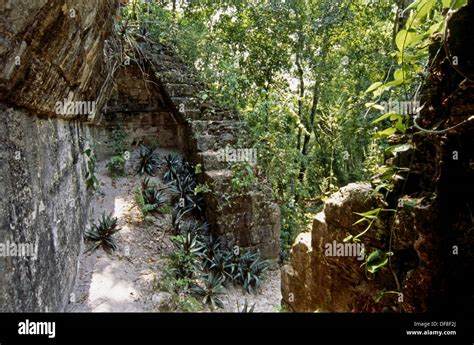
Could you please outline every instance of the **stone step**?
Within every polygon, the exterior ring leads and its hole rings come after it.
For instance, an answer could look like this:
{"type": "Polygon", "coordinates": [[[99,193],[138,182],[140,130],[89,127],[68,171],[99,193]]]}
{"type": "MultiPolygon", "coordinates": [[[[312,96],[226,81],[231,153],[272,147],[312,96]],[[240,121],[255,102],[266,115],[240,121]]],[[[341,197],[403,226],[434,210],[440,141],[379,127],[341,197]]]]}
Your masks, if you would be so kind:
{"type": "Polygon", "coordinates": [[[198,120],[200,119],[201,115],[202,115],[200,110],[198,109],[186,109],[182,114],[184,118],[191,121],[198,120]]]}
{"type": "Polygon", "coordinates": [[[184,84],[202,86],[202,84],[196,81],[196,80],[193,75],[185,73],[176,69],[172,69],[172,70],[165,69],[155,74],[161,80],[163,84],[184,84]]]}
{"type": "Polygon", "coordinates": [[[220,135],[210,135],[206,134],[202,135],[196,132],[193,132],[194,137],[192,141],[194,146],[194,151],[198,153],[199,152],[212,151],[217,151],[221,149],[225,149],[226,146],[232,146],[236,144],[237,140],[236,136],[230,133],[224,133],[220,135]]]}
{"type": "Polygon", "coordinates": [[[200,90],[197,86],[198,85],[192,85],[184,83],[165,83],[164,85],[170,97],[188,97],[196,95],[200,90]]]}
{"type": "Polygon", "coordinates": [[[199,108],[199,103],[200,103],[198,99],[191,97],[171,97],[171,99],[177,109],[181,112],[185,112],[189,109],[194,110],[198,108],[199,108]]]}
{"type": "Polygon", "coordinates": [[[202,165],[205,171],[220,170],[224,170],[228,168],[228,164],[225,160],[225,156],[218,151],[206,151],[197,153],[197,157],[198,163],[202,165]]]}
{"type": "Polygon", "coordinates": [[[242,125],[238,122],[233,120],[211,121],[213,120],[195,120],[191,122],[191,127],[194,132],[198,132],[203,134],[216,135],[221,135],[225,133],[230,133],[228,134],[236,135],[242,125]]]}
{"type": "Polygon", "coordinates": [[[159,59],[161,58],[157,57],[153,57],[152,60],[155,67],[157,71],[165,71],[176,70],[181,72],[181,74],[185,74],[190,76],[191,77],[195,78],[195,70],[192,68],[184,64],[174,61],[164,61],[159,59]]]}
{"type": "Polygon", "coordinates": [[[212,120],[216,121],[223,120],[238,120],[238,114],[236,111],[222,110],[218,109],[214,111],[206,111],[202,113],[200,119],[203,120],[212,120]]]}
{"type": "Polygon", "coordinates": [[[220,141],[218,136],[210,135],[203,135],[194,132],[195,137],[193,140],[194,145],[197,152],[201,152],[217,150],[220,148],[220,141]]]}
{"type": "Polygon", "coordinates": [[[218,187],[223,187],[227,185],[230,180],[232,176],[232,171],[229,169],[220,169],[218,170],[213,170],[205,171],[204,174],[206,180],[212,183],[217,189],[221,190],[223,190],[218,187]]]}

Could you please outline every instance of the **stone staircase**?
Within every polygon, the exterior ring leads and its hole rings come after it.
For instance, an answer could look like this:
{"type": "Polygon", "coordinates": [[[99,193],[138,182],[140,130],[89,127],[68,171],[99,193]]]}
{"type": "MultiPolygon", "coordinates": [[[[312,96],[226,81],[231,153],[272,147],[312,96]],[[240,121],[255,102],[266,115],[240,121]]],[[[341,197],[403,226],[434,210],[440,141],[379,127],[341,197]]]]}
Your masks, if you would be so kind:
{"type": "Polygon", "coordinates": [[[171,48],[157,44],[144,43],[148,59],[165,96],[176,113],[188,124],[189,136],[188,148],[190,156],[196,164],[201,164],[203,172],[200,177],[201,182],[209,185],[213,192],[205,194],[207,206],[207,215],[214,232],[222,236],[225,240],[233,242],[239,246],[256,250],[265,258],[275,259],[279,258],[280,234],[280,213],[278,205],[271,200],[271,194],[262,182],[257,190],[232,198],[231,203],[223,201],[223,195],[230,195],[230,182],[232,175],[232,164],[224,161],[219,156],[219,151],[229,146],[237,148],[238,137],[242,130],[242,124],[236,111],[222,108],[208,99],[203,100],[198,97],[199,93],[206,90],[205,85],[196,78],[196,73],[193,68],[185,64],[174,52],[171,48]]]}

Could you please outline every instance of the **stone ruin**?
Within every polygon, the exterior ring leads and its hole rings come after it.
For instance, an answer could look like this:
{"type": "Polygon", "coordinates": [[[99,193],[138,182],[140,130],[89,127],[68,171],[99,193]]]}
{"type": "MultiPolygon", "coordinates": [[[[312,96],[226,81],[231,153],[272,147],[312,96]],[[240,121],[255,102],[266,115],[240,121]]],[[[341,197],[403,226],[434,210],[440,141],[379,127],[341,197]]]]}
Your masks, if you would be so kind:
{"type": "MultiPolygon", "coordinates": [[[[83,152],[91,142],[102,142],[110,130],[120,125],[128,133],[133,144],[156,142],[164,147],[176,147],[202,167],[201,181],[212,187],[215,193],[206,195],[207,215],[214,232],[243,247],[258,250],[264,258],[277,259],[279,251],[280,210],[264,187],[236,197],[232,207],[220,207],[219,194],[229,191],[230,166],[216,158],[216,153],[227,145],[237,145],[241,123],[235,111],[214,107],[210,109],[197,99],[197,93],[205,88],[195,77],[195,72],[165,46],[143,42],[139,43],[147,55],[130,60],[131,64],[103,57],[117,51],[117,37],[113,27],[113,17],[118,8],[118,2],[111,0],[78,2],[69,0],[39,1],[5,1],[0,6],[0,60],[0,111],[1,115],[0,138],[1,147],[0,186],[4,196],[0,200],[0,242],[38,243],[38,259],[8,257],[0,259],[0,311],[62,311],[75,281],[82,236],[88,224],[90,196],[86,189],[87,158],[83,152]],[[94,101],[98,111],[92,114],[55,113],[56,102],[64,100],[68,102],[94,101]]],[[[96,152],[99,159],[106,159],[110,153],[101,147],[96,152]]]]}

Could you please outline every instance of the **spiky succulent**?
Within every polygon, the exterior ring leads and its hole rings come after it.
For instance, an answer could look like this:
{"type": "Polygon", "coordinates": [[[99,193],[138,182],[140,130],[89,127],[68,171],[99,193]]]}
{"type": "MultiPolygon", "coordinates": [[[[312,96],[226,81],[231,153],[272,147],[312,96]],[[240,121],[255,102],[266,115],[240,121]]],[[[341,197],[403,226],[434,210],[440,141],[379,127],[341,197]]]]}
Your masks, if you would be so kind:
{"type": "Polygon", "coordinates": [[[118,220],[116,217],[112,217],[112,214],[106,216],[104,212],[98,224],[93,224],[91,228],[85,231],[85,238],[90,241],[95,242],[88,251],[93,251],[102,246],[106,251],[110,250],[116,250],[117,246],[113,237],[111,236],[122,229],[118,227],[118,220]]]}
{"type": "Polygon", "coordinates": [[[258,254],[250,251],[246,251],[241,255],[237,269],[235,273],[234,278],[238,283],[242,284],[245,290],[250,293],[252,290],[256,291],[260,287],[261,281],[261,277],[266,270],[270,267],[270,263],[266,260],[262,260],[258,254]]]}
{"type": "Polygon", "coordinates": [[[206,304],[210,304],[213,308],[217,307],[222,308],[224,307],[222,300],[221,301],[220,296],[224,294],[225,290],[222,284],[224,280],[222,277],[217,276],[213,274],[209,274],[204,276],[200,284],[195,286],[191,288],[191,292],[201,299],[202,303],[206,304]]]}
{"type": "Polygon", "coordinates": [[[255,308],[255,303],[250,306],[248,303],[249,302],[245,299],[244,305],[241,307],[239,303],[237,301],[237,308],[240,314],[241,313],[253,313],[255,308]]]}
{"type": "Polygon", "coordinates": [[[181,161],[178,155],[172,154],[168,154],[170,155],[165,156],[164,161],[166,169],[166,171],[164,175],[164,178],[165,182],[170,183],[176,180],[180,174],[182,170],[181,161]]]}
{"type": "Polygon", "coordinates": [[[151,213],[160,212],[161,208],[166,202],[166,196],[164,192],[156,187],[152,182],[150,182],[149,178],[145,178],[141,183],[141,186],[135,189],[135,200],[140,209],[144,215],[151,213]]]}
{"type": "Polygon", "coordinates": [[[202,244],[199,240],[197,236],[190,233],[185,234],[187,235],[179,235],[171,239],[173,243],[177,249],[178,250],[182,251],[187,254],[200,253],[201,253],[202,249],[202,244]]]}
{"type": "Polygon", "coordinates": [[[145,173],[151,176],[155,176],[155,172],[160,163],[158,156],[155,152],[156,148],[157,147],[141,145],[139,155],[139,164],[137,169],[137,173],[141,175],[145,174],[145,173]]]}
{"type": "Polygon", "coordinates": [[[199,239],[201,239],[208,234],[209,229],[208,227],[208,223],[206,222],[200,222],[196,220],[191,220],[187,221],[182,221],[176,224],[176,225],[175,229],[177,234],[186,235],[184,234],[190,233],[194,236],[198,236],[199,239]]]}
{"type": "Polygon", "coordinates": [[[213,258],[215,254],[221,250],[221,246],[222,244],[220,238],[214,235],[210,234],[210,235],[203,238],[202,252],[204,257],[206,258],[208,262],[213,258]]]}
{"type": "Polygon", "coordinates": [[[163,205],[166,203],[166,197],[164,193],[158,189],[152,188],[153,189],[142,190],[144,200],[146,204],[155,206],[155,210],[157,210],[163,205]]]}
{"type": "Polygon", "coordinates": [[[172,238],[171,240],[175,247],[175,250],[171,253],[169,257],[171,261],[171,270],[174,274],[176,278],[192,278],[199,267],[201,260],[201,255],[202,245],[196,237],[189,233],[184,236],[180,235],[172,238]]]}
{"type": "Polygon", "coordinates": [[[231,269],[231,263],[228,258],[225,252],[219,250],[214,253],[213,258],[204,257],[207,262],[207,266],[212,273],[218,277],[222,277],[224,282],[228,280],[231,281],[232,277],[230,273],[231,269]]]}

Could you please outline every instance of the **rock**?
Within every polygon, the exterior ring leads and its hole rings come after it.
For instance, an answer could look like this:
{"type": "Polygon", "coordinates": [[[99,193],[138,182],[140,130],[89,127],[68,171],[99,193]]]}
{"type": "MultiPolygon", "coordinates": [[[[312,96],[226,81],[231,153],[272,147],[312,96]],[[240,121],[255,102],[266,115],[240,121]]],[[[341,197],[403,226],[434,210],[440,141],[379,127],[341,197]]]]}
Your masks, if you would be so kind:
{"type": "MultiPolygon", "coordinates": [[[[348,255],[336,256],[327,256],[326,247],[336,242],[342,244],[345,237],[349,234],[355,235],[363,231],[360,227],[351,225],[359,218],[353,216],[353,212],[366,212],[377,203],[371,195],[372,190],[370,186],[365,184],[350,184],[334,194],[326,201],[324,210],[315,216],[311,232],[306,232],[299,235],[292,247],[288,264],[282,268],[282,302],[295,312],[312,312],[316,311],[331,312],[358,312],[381,311],[385,305],[375,303],[373,297],[384,287],[395,288],[390,272],[386,271],[377,273],[377,280],[369,283],[369,278],[361,265],[363,262],[357,256],[355,250],[348,255]]],[[[380,244],[376,239],[380,236],[365,236],[361,238],[367,250],[380,244]]],[[[383,226],[376,231],[374,233],[383,233],[383,226]]]]}
{"type": "Polygon", "coordinates": [[[167,292],[159,292],[152,295],[152,302],[159,306],[163,304],[165,304],[169,303],[172,297],[172,294],[167,292]]]}
{"type": "Polygon", "coordinates": [[[350,229],[353,223],[357,221],[360,217],[353,212],[365,212],[371,209],[374,204],[370,195],[372,191],[370,184],[360,184],[352,183],[344,187],[343,187],[337,192],[331,195],[329,199],[325,203],[324,212],[329,225],[342,229],[350,229]]]}

